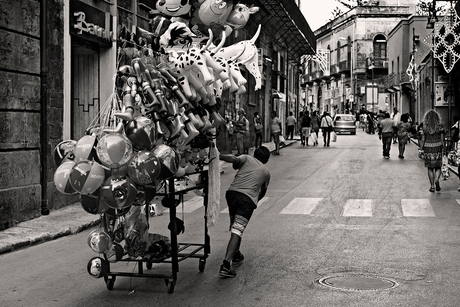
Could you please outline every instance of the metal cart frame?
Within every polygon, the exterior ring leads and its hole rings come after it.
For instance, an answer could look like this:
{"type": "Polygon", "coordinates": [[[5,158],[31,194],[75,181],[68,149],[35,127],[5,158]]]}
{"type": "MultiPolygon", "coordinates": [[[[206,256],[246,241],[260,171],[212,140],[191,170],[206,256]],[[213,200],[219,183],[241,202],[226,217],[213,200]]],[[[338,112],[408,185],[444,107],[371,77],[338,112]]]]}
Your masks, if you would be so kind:
{"type": "MultiPolygon", "coordinates": [[[[207,220],[206,214],[208,205],[208,170],[202,170],[193,174],[200,174],[201,178],[201,183],[195,186],[178,191],[175,190],[174,178],[165,180],[167,185],[164,193],[155,194],[161,196],[173,196],[180,195],[196,189],[203,189],[204,195],[204,201],[205,213],[204,218],[205,222],[204,233],[204,243],[178,243],[177,236],[176,211],[176,206],[172,205],[169,209],[170,225],[171,257],[164,259],[139,259],[123,258],[118,262],[137,262],[137,273],[131,272],[119,272],[111,271],[110,266],[110,262],[108,262],[108,270],[104,278],[108,290],[112,290],[117,276],[153,278],[164,278],[168,293],[173,293],[177,280],[177,274],[179,271],[179,262],[191,258],[199,258],[199,271],[203,272],[205,268],[207,258],[210,253],[210,238],[208,233],[207,220]],[[144,262],[147,270],[152,269],[153,263],[170,263],[172,268],[171,275],[148,273],[144,272],[144,262]]],[[[145,215],[149,216],[148,207],[147,205],[145,215]]]]}

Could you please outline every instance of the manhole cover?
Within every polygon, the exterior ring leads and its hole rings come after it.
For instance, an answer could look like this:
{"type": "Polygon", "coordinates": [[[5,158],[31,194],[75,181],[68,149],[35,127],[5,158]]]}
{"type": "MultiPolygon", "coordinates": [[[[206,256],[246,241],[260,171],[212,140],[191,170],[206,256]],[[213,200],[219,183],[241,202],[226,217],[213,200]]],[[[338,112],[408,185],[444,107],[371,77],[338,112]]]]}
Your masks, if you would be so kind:
{"type": "Polygon", "coordinates": [[[398,286],[397,282],[388,278],[378,276],[366,275],[349,274],[347,275],[342,275],[330,276],[322,278],[318,281],[320,284],[329,287],[338,289],[351,290],[363,291],[380,290],[392,289],[398,286]]]}

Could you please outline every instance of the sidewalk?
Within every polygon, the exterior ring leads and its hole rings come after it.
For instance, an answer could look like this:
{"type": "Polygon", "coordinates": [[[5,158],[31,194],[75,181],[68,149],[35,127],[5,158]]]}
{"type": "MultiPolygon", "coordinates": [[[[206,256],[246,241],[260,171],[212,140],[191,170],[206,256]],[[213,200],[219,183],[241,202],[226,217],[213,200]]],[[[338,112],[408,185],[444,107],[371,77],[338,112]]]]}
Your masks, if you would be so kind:
{"type": "MultiPolygon", "coordinates": [[[[14,251],[29,246],[56,239],[61,237],[75,234],[95,226],[99,224],[99,215],[92,215],[83,210],[79,202],[63,208],[51,211],[49,215],[43,216],[20,223],[16,226],[0,231],[0,254],[14,251]]],[[[275,148],[275,144],[272,142],[263,144],[272,152],[275,148]]],[[[281,149],[298,141],[297,140],[286,140],[285,144],[281,149]]],[[[227,163],[221,162],[222,169],[228,167],[227,163]]],[[[250,154],[252,154],[254,148],[251,147],[250,154]]]]}

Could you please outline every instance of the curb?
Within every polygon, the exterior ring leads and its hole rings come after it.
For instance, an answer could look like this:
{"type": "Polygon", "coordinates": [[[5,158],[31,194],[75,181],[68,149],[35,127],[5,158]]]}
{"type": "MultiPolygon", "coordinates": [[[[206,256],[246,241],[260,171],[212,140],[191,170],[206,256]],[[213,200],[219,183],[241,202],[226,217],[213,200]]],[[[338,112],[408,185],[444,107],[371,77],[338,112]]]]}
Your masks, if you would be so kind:
{"type": "Polygon", "coordinates": [[[84,211],[79,203],[53,211],[49,215],[40,217],[19,223],[17,226],[6,229],[0,232],[0,254],[11,252],[27,247],[57,239],[66,236],[73,235],[100,224],[100,220],[99,215],[92,215],[84,211]]]}

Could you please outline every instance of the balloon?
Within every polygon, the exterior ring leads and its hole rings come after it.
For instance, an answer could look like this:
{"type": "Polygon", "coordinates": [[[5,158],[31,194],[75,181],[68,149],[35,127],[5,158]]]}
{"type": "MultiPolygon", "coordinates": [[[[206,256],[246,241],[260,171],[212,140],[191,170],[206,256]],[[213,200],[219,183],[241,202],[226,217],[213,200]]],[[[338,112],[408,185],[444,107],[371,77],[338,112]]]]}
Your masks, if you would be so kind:
{"type": "Polygon", "coordinates": [[[87,195],[85,194],[81,194],[80,193],[81,197],[80,201],[83,209],[87,212],[91,214],[101,214],[107,212],[110,208],[104,203],[100,197],[100,188],[93,193],[87,195]]]}
{"type": "Polygon", "coordinates": [[[57,169],[54,175],[54,182],[56,187],[61,193],[69,195],[72,195],[77,193],[70,183],[70,174],[73,168],[76,163],[72,161],[68,161],[61,164],[57,169]]]}
{"type": "Polygon", "coordinates": [[[159,160],[161,164],[161,171],[159,179],[167,179],[173,176],[177,172],[180,162],[180,155],[173,149],[169,146],[162,144],[155,147],[152,152],[159,160]]]}
{"type": "Polygon", "coordinates": [[[152,183],[154,179],[158,178],[161,172],[161,165],[158,159],[152,152],[148,151],[141,151],[136,153],[128,163],[128,175],[135,183],[139,184],[144,185],[152,183]]]}
{"type": "Polygon", "coordinates": [[[75,156],[75,162],[78,162],[84,160],[92,160],[95,156],[96,158],[96,151],[95,147],[97,142],[96,136],[93,136],[87,135],[85,136],[84,136],[79,140],[75,146],[74,154],[75,156]]]}
{"type": "Polygon", "coordinates": [[[123,255],[124,255],[124,251],[123,247],[119,244],[118,243],[114,243],[112,247],[107,251],[104,253],[106,257],[106,259],[110,262],[116,262],[122,259],[123,255]]]}
{"type": "Polygon", "coordinates": [[[232,10],[233,6],[233,0],[222,0],[214,1],[208,0],[206,1],[202,1],[199,6],[195,10],[190,21],[191,27],[193,31],[196,27],[200,32],[204,33],[208,32],[205,30],[212,29],[214,36],[219,35],[223,29],[227,19],[232,10]]]}
{"type": "Polygon", "coordinates": [[[125,127],[125,132],[128,138],[132,143],[133,147],[138,150],[149,150],[152,148],[155,141],[155,126],[154,122],[150,119],[144,116],[140,116],[129,122],[125,127]]]}
{"type": "Polygon", "coordinates": [[[112,241],[109,235],[104,231],[97,230],[93,230],[89,235],[87,239],[87,242],[89,246],[94,252],[99,253],[103,253],[112,247],[112,241]]]}
{"type": "Polygon", "coordinates": [[[105,172],[103,167],[98,163],[94,161],[83,160],[75,164],[70,174],[70,183],[75,190],[83,194],[90,194],[96,191],[101,186],[105,179],[105,172]]]}
{"type": "Polygon", "coordinates": [[[226,21],[226,24],[230,26],[231,28],[235,29],[239,29],[245,26],[247,23],[249,19],[250,15],[256,13],[259,9],[260,8],[256,6],[252,6],[248,7],[246,4],[240,3],[236,3],[238,4],[235,4],[226,21]]]}
{"type": "Polygon", "coordinates": [[[131,142],[128,138],[121,134],[117,133],[109,133],[111,134],[104,135],[99,141],[97,145],[96,150],[98,156],[102,164],[112,168],[117,168],[127,163],[131,158],[133,154],[133,148],[131,142]]]}
{"type": "Polygon", "coordinates": [[[90,259],[87,265],[87,270],[90,275],[95,278],[100,278],[106,275],[108,271],[108,263],[107,261],[100,257],[92,257],[94,258],[90,259]]]}
{"type": "Polygon", "coordinates": [[[54,161],[56,166],[62,165],[61,164],[61,163],[69,161],[73,161],[75,157],[74,154],[75,145],[77,144],[77,141],[73,140],[66,140],[61,142],[55,147],[54,152],[54,161]]]}
{"type": "Polygon", "coordinates": [[[111,208],[116,209],[123,209],[129,206],[133,203],[136,198],[137,190],[133,182],[129,177],[115,175],[108,178],[105,182],[101,188],[101,197],[104,202],[111,208]]]}

